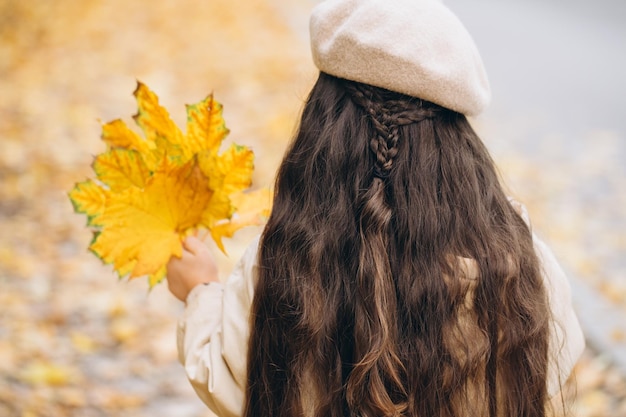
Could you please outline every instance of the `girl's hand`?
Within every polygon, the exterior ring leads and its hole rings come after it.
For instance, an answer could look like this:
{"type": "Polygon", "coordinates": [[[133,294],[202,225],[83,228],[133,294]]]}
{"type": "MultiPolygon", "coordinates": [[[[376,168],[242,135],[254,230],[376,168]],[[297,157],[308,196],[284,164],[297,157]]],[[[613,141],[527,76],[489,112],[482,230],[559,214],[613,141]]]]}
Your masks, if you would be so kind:
{"type": "Polygon", "coordinates": [[[172,257],[167,265],[167,277],[168,287],[172,294],[180,300],[185,301],[190,291],[198,285],[213,282],[219,282],[217,265],[209,249],[201,240],[194,236],[189,236],[183,243],[183,249],[182,258],[172,257]]]}

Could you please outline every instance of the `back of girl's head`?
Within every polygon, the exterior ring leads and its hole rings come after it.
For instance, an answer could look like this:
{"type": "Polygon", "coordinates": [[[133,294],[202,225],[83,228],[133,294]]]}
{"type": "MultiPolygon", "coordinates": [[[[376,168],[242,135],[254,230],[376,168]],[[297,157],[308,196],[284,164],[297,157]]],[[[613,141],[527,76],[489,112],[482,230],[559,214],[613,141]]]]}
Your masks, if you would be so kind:
{"type": "Polygon", "coordinates": [[[306,103],[298,131],[277,174],[274,208],[262,237],[259,256],[259,276],[252,310],[246,416],[462,416],[542,416],[547,398],[546,386],[548,310],[529,228],[511,206],[500,185],[489,154],[462,114],[412,97],[321,73],[306,103]]]}

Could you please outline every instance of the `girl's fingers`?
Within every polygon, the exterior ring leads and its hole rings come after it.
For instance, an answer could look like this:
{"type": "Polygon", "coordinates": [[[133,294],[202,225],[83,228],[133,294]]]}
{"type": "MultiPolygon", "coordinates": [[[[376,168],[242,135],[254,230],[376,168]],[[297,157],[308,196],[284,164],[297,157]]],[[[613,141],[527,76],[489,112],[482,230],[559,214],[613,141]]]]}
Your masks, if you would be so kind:
{"type": "MultiPolygon", "coordinates": [[[[188,236],[183,242],[183,247],[188,251],[196,255],[200,252],[206,249],[206,247],[203,241],[194,236],[188,236]]],[[[184,257],[184,252],[183,255],[184,257]]]]}
{"type": "Polygon", "coordinates": [[[167,272],[168,278],[179,272],[186,259],[189,257],[190,253],[183,249],[181,258],[175,257],[177,256],[172,256],[168,262],[166,268],[167,268],[167,272]]]}
{"type": "Polygon", "coordinates": [[[205,241],[208,236],[209,233],[208,230],[201,228],[197,229],[196,230],[194,236],[198,238],[199,240],[204,241],[205,241]]]}

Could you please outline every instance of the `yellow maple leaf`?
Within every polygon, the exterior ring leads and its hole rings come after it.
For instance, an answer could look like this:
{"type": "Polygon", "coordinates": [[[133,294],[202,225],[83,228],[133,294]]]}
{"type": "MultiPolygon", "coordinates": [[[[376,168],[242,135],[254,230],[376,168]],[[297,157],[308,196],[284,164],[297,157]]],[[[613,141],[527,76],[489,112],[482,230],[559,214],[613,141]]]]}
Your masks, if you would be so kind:
{"type": "Polygon", "coordinates": [[[104,262],[113,266],[120,276],[138,277],[148,276],[150,287],[162,280],[166,271],[166,265],[171,256],[180,256],[182,252],[182,240],[199,228],[207,228],[223,251],[222,237],[232,237],[235,231],[245,226],[261,224],[269,214],[269,198],[266,191],[243,193],[250,185],[253,171],[253,152],[247,147],[232,144],[224,153],[218,154],[222,143],[228,132],[222,114],[222,107],[211,95],[199,103],[187,106],[187,130],[184,135],[170,118],[167,110],[159,105],[158,97],[143,84],[139,83],[134,93],[138,104],[138,112],[134,119],[145,135],[145,139],[133,131],[120,119],[102,125],[102,139],[108,146],[107,151],[97,156],[92,166],[98,179],[79,182],[69,194],[75,210],[88,216],[88,225],[94,227],[95,235],[89,249],[104,262]]]}
{"type": "Polygon", "coordinates": [[[101,139],[110,146],[116,148],[123,148],[131,150],[135,150],[145,154],[156,147],[154,141],[145,140],[128,128],[128,127],[122,120],[118,119],[103,125],[101,139]]]}
{"type": "Polygon", "coordinates": [[[247,189],[251,184],[251,179],[254,168],[254,154],[249,148],[233,144],[221,155],[211,152],[202,152],[199,156],[199,161],[200,167],[205,174],[210,180],[210,187],[213,189],[220,189],[228,195],[247,189]]]}
{"type": "Polygon", "coordinates": [[[148,167],[144,161],[140,153],[134,150],[120,149],[113,149],[105,153],[101,154],[96,157],[92,166],[99,179],[112,191],[121,191],[130,187],[144,188],[148,179],[151,175],[148,167]]]}
{"type": "MultiPolygon", "coordinates": [[[[200,171],[194,159],[181,167],[167,163],[155,172],[144,189],[135,187],[126,189],[115,198],[107,201],[104,213],[98,220],[104,231],[98,235],[89,248],[106,263],[113,263],[116,268],[126,272],[132,262],[131,278],[153,274],[168,261],[172,255],[181,256],[181,238],[187,230],[202,224],[202,215],[212,196],[207,179],[200,171]]],[[[157,280],[163,277],[153,277],[157,280]]]]}
{"type": "Polygon", "coordinates": [[[222,115],[222,105],[213,99],[213,95],[211,95],[199,103],[192,105],[187,105],[187,129],[183,147],[187,155],[192,155],[204,151],[208,151],[213,154],[217,154],[223,140],[229,132],[225,125],[222,115]]]}
{"type": "Polygon", "coordinates": [[[88,225],[93,226],[99,226],[99,217],[103,214],[105,205],[107,198],[107,191],[90,179],[86,181],[76,184],[74,189],[68,194],[76,212],[85,213],[88,217],[88,225]]]}
{"type": "Polygon", "coordinates": [[[167,110],[160,105],[156,94],[151,91],[142,83],[138,82],[134,95],[136,97],[138,105],[138,113],[133,118],[142,130],[148,142],[157,143],[157,147],[162,151],[167,151],[172,156],[176,155],[183,144],[183,134],[171,119],[167,110]]]}
{"type": "Polygon", "coordinates": [[[231,200],[236,209],[236,213],[228,220],[222,221],[210,229],[212,237],[220,249],[225,252],[222,240],[225,237],[232,237],[237,230],[247,226],[253,226],[261,224],[269,217],[271,208],[272,195],[269,189],[266,188],[247,193],[242,192],[231,195],[231,200]]]}

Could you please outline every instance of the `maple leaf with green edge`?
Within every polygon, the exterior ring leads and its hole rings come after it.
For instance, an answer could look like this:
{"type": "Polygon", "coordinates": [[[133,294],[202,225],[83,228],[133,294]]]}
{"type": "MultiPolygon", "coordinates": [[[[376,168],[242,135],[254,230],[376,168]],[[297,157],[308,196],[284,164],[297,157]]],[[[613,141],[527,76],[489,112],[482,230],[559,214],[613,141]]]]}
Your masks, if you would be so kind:
{"type": "Polygon", "coordinates": [[[107,151],[96,156],[92,165],[96,178],[77,183],[68,194],[76,212],[87,214],[87,225],[94,229],[94,237],[89,249],[105,263],[112,264],[120,277],[133,277],[148,276],[150,287],[164,279],[167,263],[172,256],[182,256],[182,240],[199,229],[208,229],[220,249],[224,251],[222,238],[231,236],[242,227],[261,224],[269,215],[271,200],[270,192],[266,189],[249,192],[254,165],[254,154],[248,147],[233,144],[220,154],[222,142],[229,132],[222,116],[222,107],[211,95],[199,103],[187,106],[187,124],[185,134],[172,121],[166,109],[159,105],[158,97],[139,81],[135,94],[139,110],[134,119],[143,132],[144,138],[133,131],[120,119],[102,125],[102,139],[107,145],[107,151]]]}

